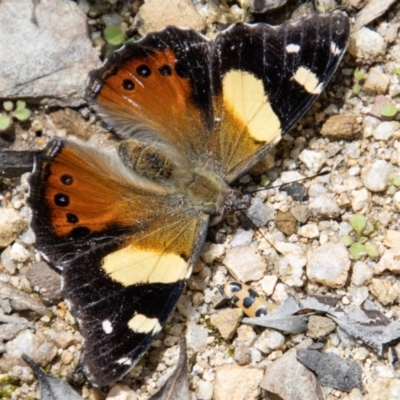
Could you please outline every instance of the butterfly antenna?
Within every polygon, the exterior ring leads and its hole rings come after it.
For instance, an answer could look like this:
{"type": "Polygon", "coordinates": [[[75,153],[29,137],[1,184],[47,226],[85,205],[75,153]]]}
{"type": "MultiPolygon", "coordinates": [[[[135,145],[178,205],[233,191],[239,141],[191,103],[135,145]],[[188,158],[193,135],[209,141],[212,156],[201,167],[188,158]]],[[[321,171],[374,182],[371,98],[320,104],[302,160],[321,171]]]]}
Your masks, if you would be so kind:
{"type": "Polygon", "coordinates": [[[278,254],[282,255],[282,254],[276,247],[271,240],[269,240],[266,236],[256,224],[244,213],[244,209],[237,209],[236,211],[240,212],[240,213],[243,217],[252,227],[254,229],[259,232],[264,239],[273,247],[278,254]]]}
{"type": "Polygon", "coordinates": [[[308,177],[303,178],[290,182],[285,183],[278,185],[273,186],[269,186],[254,190],[248,192],[246,192],[250,194],[260,192],[260,191],[272,189],[277,188],[281,188],[285,186],[293,183],[305,181],[311,179],[313,179],[317,177],[324,176],[332,172],[331,170],[325,170],[327,171],[323,171],[315,175],[308,177]]]}

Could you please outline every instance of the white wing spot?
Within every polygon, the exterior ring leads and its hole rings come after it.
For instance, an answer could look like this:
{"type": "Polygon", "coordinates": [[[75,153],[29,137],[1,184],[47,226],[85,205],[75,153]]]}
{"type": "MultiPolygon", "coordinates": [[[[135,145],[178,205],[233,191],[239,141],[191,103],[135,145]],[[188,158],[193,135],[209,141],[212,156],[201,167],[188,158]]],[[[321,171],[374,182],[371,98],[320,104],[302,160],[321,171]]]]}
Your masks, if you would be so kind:
{"type": "Polygon", "coordinates": [[[341,49],[339,48],[335,42],[331,42],[330,50],[333,55],[337,56],[341,53],[341,49]]]}
{"type": "Polygon", "coordinates": [[[132,365],[132,360],[130,358],[126,357],[121,357],[123,358],[118,359],[116,362],[121,365],[128,365],[128,366],[132,365]]]}
{"type": "Polygon", "coordinates": [[[128,322],[128,327],[136,333],[150,334],[154,335],[161,331],[162,328],[157,318],[149,318],[142,314],[136,313],[128,322]]]}
{"type": "Polygon", "coordinates": [[[286,48],[285,48],[288,53],[298,53],[300,49],[300,45],[293,43],[286,45],[286,48]]]}
{"type": "Polygon", "coordinates": [[[112,333],[113,329],[112,325],[110,321],[110,320],[107,319],[102,322],[102,327],[105,333],[108,334],[112,333]]]}

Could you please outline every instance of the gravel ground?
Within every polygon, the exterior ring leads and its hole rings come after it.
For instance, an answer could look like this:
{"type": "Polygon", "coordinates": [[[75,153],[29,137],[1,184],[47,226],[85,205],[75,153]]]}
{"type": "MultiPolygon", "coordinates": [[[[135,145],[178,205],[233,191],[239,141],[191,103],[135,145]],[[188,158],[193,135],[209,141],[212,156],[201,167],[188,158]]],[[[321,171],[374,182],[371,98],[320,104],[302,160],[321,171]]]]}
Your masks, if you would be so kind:
{"type": "MultiPolygon", "coordinates": [[[[253,228],[242,216],[228,218],[211,231],[197,266],[166,327],[154,342],[141,365],[135,367],[117,386],[100,390],[78,381],[78,389],[84,399],[147,399],[161,387],[175,367],[179,352],[178,343],[181,333],[186,335],[188,350],[188,374],[191,399],[270,399],[261,381],[266,371],[294,347],[312,338],[326,337],[323,351],[353,361],[361,367],[364,393],[356,388],[349,393],[324,385],[320,394],[304,382],[294,383],[298,391],[308,393],[299,398],[331,399],[400,399],[400,376],[392,357],[399,349],[395,342],[391,352],[379,355],[370,347],[351,337],[325,317],[316,333],[310,325],[305,333],[286,335],[275,330],[249,326],[242,322],[243,311],[233,308],[214,309],[222,298],[217,288],[234,277],[245,282],[267,299],[267,307],[270,312],[294,294],[300,299],[312,294],[338,296],[340,305],[362,307],[367,299],[391,321],[399,321],[400,225],[398,221],[400,206],[400,45],[399,37],[400,5],[397,1],[381,17],[352,33],[349,50],[327,89],[306,115],[263,162],[237,183],[250,191],[269,180],[273,186],[312,176],[299,184],[300,196],[293,187],[287,192],[277,188],[260,191],[252,195],[252,205],[246,214],[259,228],[253,228]],[[366,218],[366,228],[357,236],[354,216],[360,214],[366,218]],[[382,116],[382,107],[389,112],[394,107],[393,116],[382,116]],[[312,177],[323,170],[331,171],[327,175],[312,177]]],[[[74,382],[80,377],[73,373],[79,361],[81,339],[77,324],[60,295],[59,276],[47,266],[35,249],[33,232],[28,228],[30,211],[26,204],[28,172],[19,177],[0,179],[0,353],[0,398],[25,399],[39,398],[38,384],[31,371],[19,357],[22,351],[28,354],[47,372],[74,382]]],[[[97,52],[103,54],[111,48],[101,36],[105,26],[119,26],[126,35],[134,38],[167,24],[178,23],[200,30],[213,37],[230,22],[250,20],[277,22],[288,19],[292,12],[300,15],[308,12],[307,6],[290,5],[265,16],[253,16],[242,7],[244,2],[195,1],[173,0],[163,14],[157,1],[123,3],[111,1],[77,2],[88,20],[90,38],[97,52]]],[[[40,149],[51,136],[73,136],[107,145],[116,141],[84,103],[72,108],[27,101],[32,116],[25,123],[15,122],[11,130],[0,135],[0,146],[15,150],[40,149]]],[[[353,22],[358,21],[364,7],[364,2],[349,1],[345,6],[353,22]]]]}

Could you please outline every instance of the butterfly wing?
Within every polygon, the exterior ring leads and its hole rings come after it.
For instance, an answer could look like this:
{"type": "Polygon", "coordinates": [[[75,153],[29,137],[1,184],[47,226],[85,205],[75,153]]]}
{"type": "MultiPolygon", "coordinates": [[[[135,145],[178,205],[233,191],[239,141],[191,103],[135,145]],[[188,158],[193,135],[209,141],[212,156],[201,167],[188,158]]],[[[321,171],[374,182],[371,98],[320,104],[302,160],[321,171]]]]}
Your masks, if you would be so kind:
{"type": "Polygon", "coordinates": [[[304,19],[276,27],[264,24],[237,24],[219,34],[213,42],[209,42],[201,35],[193,31],[170,27],[160,32],[149,35],[137,42],[128,44],[112,55],[101,69],[92,73],[88,96],[96,108],[119,134],[127,136],[135,134],[138,139],[150,143],[159,142],[172,153],[183,154],[191,164],[211,165],[229,183],[245,172],[266,155],[271,147],[301,118],[329,82],[346,50],[350,31],[348,18],[342,13],[315,14],[304,19]]]}
{"type": "Polygon", "coordinates": [[[216,123],[214,139],[211,146],[220,161],[220,168],[227,182],[231,182],[249,169],[263,157],[269,150],[302,117],[326,86],[337,68],[346,50],[350,33],[348,17],[341,13],[332,13],[320,14],[316,13],[304,19],[276,27],[264,24],[237,24],[223,32],[215,39],[212,50],[212,80],[216,123]]]}
{"type": "Polygon", "coordinates": [[[109,57],[102,68],[93,72],[87,94],[88,99],[92,102],[95,108],[116,131],[120,135],[127,137],[134,134],[142,140],[151,143],[162,141],[164,146],[169,146],[169,150],[178,149],[190,159],[199,157],[204,151],[213,122],[213,112],[209,66],[209,42],[205,37],[194,31],[169,27],[162,31],[151,34],[139,41],[127,44],[109,57]]]}
{"type": "Polygon", "coordinates": [[[63,283],[62,291],[73,315],[77,318],[84,341],[82,352],[82,363],[84,371],[93,384],[103,386],[112,383],[127,372],[141,356],[164,325],[178,298],[202,247],[207,230],[208,216],[182,205],[182,200],[168,188],[153,183],[136,175],[122,164],[115,152],[111,151],[100,152],[88,146],[54,139],[36,160],[34,171],[30,179],[31,190],[28,201],[33,211],[32,226],[36,234],[36,246],[54,266],[62,269],[63,283]]]}

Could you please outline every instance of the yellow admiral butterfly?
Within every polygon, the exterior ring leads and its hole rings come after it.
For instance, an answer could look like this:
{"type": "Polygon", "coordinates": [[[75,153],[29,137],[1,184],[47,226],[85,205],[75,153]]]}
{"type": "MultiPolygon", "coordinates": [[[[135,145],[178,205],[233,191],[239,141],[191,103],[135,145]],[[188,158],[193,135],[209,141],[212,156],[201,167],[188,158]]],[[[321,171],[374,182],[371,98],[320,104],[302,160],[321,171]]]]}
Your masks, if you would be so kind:
{"type": "Polygon", "coordinates": [[[95,386],[110,385],[129,371],[141,357],[167,321],[198,258],[205,239],[210,217],[222,215],[233,207],[237,196],[229,185],[263,158],[268,152],[308,109],[329,82],[347,47],[349,35],[349,19],[340,13],[313,14],[302,20],[280,26],[237,24],[222,32],[212,41],[194,31],[171,27],[124,46],[109,57],[102,68],[92,72],[87,97],[97,111],[123,139],[115,149],[99,149],[82,142],[53,138],[36,160],[30,183],[29,203],[33,211],[32,226],[36,236],[36,245],[49,263],[62,271],[63,284],[62,292],[71,312],[77,318],[84,341],[81,360],[84,373],[95,386]]]}

